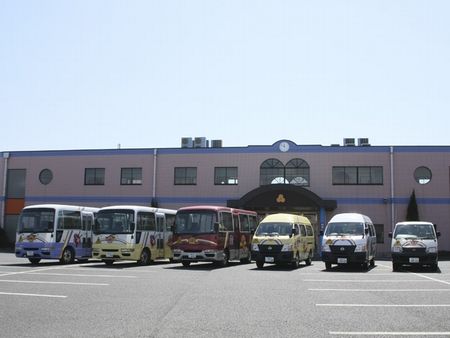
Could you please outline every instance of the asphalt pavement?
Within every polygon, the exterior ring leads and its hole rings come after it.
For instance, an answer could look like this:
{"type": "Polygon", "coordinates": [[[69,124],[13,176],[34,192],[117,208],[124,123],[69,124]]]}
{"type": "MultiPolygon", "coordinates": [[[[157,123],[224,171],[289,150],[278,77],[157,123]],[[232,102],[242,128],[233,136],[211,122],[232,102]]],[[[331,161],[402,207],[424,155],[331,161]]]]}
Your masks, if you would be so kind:
{"type": "Polygon", "coordinates": [[[250,337],[427,337],[450,337],[450,261],[440,261],[438,273],[424,269],[406,269],[401,272],[392,272],[391,261],[377,261],[375,267],[366,272],[354,267],[335,267],[327,272],[322,261],[314,261],[311,266],[303,265],[297,269],[268,265],[258,270],[255,263],[245,264],[232,263],[229,267],[218,268],[208,263],[193,264],[187,268],[165,261],[146,266],[140,266],[132,262],[116,263],[110,267],[96,260],[83,264],[61,265],[56,261],[43,261],[38,265],[32,265],[25,259],[20,259],[9,253],[0,253],[0,337],[250,337]]]}

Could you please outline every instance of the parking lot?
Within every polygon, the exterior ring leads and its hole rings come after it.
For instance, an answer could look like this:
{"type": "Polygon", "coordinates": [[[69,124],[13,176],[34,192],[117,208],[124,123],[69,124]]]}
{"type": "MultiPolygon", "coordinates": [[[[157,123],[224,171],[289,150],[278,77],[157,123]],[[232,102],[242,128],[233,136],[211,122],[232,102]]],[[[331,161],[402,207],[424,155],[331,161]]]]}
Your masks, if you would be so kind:
{"type": "Polygon", "coordinates": [[[450,261],[439,262],[440,271],[436,273],[426,270],[408,269],[401,272],[392,272],[391,261],[377,261],[375,267],[366,273],[354,268],[333,267],[331,271],[326,271],[322,262],[315,260],[311,266],[302,266],[297,269],[267,265],[262,270],[256,269],[256,264],[233,264],[224,268],[216,268],[210,264],[194,264],[187,268],[167,262],[159,262],[149,266],[139,266],[134,263],[117,263],[109,267],[98,261],[83,264],[61,265],[55,261],[46,261],[34,266],[10,253],[0,253],[0,320],[2,337],[132,337],[325,337],[366,336],[378,337],[401,336],[450,336],[450,261]]]}

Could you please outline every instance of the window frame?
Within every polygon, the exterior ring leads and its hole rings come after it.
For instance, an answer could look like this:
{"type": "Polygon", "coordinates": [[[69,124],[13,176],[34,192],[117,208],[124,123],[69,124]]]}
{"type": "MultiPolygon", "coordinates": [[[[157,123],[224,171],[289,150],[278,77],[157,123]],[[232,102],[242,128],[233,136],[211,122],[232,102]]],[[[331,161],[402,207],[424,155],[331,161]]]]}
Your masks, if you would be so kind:
{"type": "Polygon", "coordinates": [[[215,167],[214,170],[214,185],[238,185],[238,167],[215,167]],[[219,177],[218,174],[218,170],[225,170],[225,175],[219,177]],[[230,170],[235,170],[235,171],[234,175],[227,172],[230,170]],[[230,183],[230,180],[234,180],[234,183],[230,183]],[[221,179],[223,178],[224,180],[221,179]]]}
{"type": "Polygon", "coordinates": [[[383,166],[332,166],[332,185],[365,185],[363,186],[372,185],[384,185],[383,166]],[[363,170],[369,170],[369,180],[365,181],[363,178],[363,170]],[[337,177],[338,174],[344,175],[343,180],[337,177]],[[339,174],[339,170],[344,171],[339,174]],[[376,175],[379,173],[381,176],[376,175]]]}
{"type": "Polygon", "coordinates": [[[197,167],[175,167],[174,170],[174,185],[197,185],[197,167]],[[188,176],[188,171],[191,170],[196,174],[193,176],[188,176]],[[181,172],[179,171],[184,171],[184,175],[177,175],[177,172],[181,172]]]}
{"type": "Polygon", "coordinates": [[[121,168],[121,172],[120,185],[141,185],[143,184],[142,171],[142,167],[123,167],[125,168],[121,168]],[[128,177],[124,177],[124,172],[127,170],[131,170],[131,175],[128,179],[128,177]],[[139,179],[135,178],[135,172],[140,172],[140,176],[139,179]]]}
{"type": "Polygon", "coordinates": [[[84,183],[84,185],[92,186],[93,185],[105,185],[105,168],[85,168],[84,183]],[[93,183],[89,183],[87,179],[88,177],[88,171],[93,171],[93,183]],[[101,173],[101,175],[98,175],[98,173],[101,173]],[[99,180],[100,178],[100,182],[99,180]]]}

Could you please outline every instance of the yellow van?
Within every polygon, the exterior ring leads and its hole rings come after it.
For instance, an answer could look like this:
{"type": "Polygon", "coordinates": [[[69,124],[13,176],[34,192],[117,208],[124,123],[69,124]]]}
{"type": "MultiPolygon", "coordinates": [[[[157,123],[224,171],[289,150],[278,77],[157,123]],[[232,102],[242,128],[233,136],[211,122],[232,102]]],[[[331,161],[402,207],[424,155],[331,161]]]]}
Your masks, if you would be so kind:
{"type": "Polygon", "coordinates": [[[259,224],[256,230],[252,240],[251,252],[252,260],[255,260],[258,268],[263,268],[265,263],[280,264],[287,263],[293,265],[296,269],[301,261],[305,261],[306,265],[310,265],[312,260],[315,247],[315,240],[314,231],[310,222],[307,217],[291,214],[279,213],[266,216],[259,224]]]}

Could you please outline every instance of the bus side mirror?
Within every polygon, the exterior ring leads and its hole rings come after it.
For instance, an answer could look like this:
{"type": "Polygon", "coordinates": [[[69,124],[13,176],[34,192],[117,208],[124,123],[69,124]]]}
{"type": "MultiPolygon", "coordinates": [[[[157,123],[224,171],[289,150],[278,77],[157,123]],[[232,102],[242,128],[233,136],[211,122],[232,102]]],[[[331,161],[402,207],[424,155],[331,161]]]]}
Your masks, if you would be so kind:
{"type": "Polygon", "coordinates": [[[392,232],[389,232],[388,235],[389,238],[392,238],[393,236],[392,232]]]}
{"type": "Polygon", "coordinates": [[[214,225],[214,232],[217,233],[219,232],[220,224],[221,223],[215,222],[214,225]]]}

